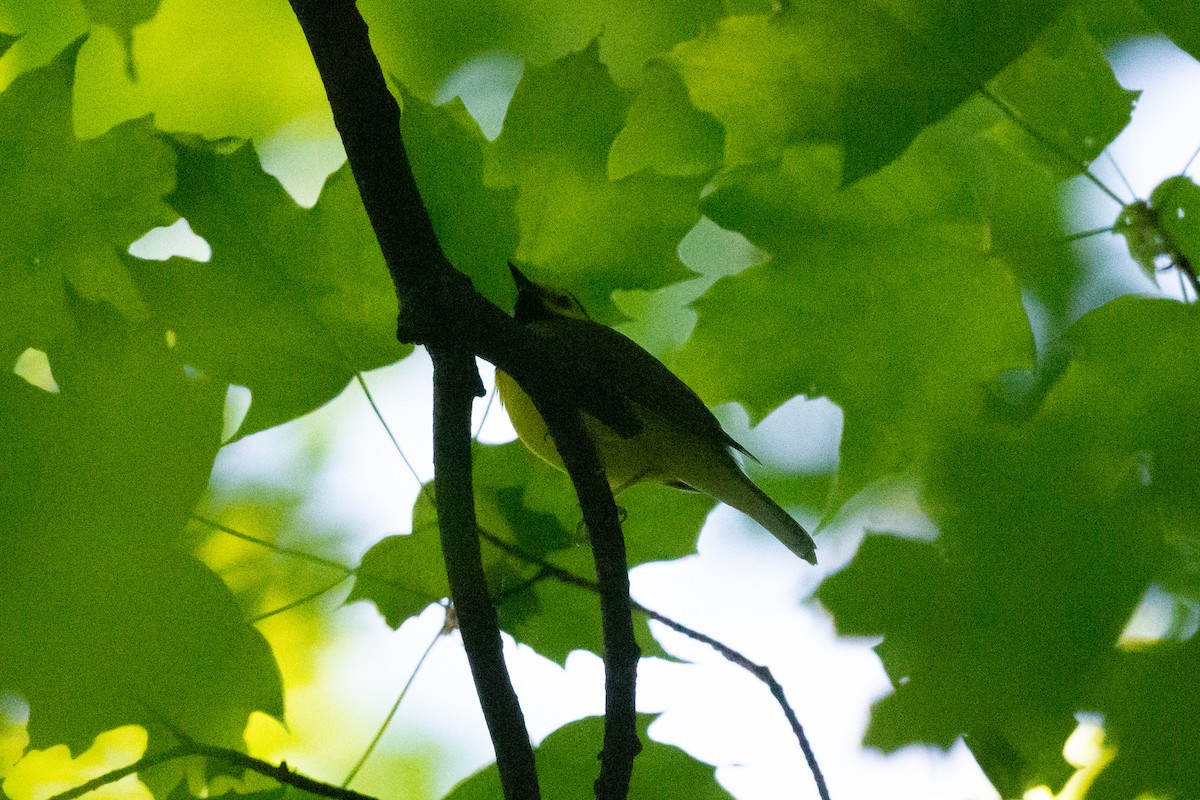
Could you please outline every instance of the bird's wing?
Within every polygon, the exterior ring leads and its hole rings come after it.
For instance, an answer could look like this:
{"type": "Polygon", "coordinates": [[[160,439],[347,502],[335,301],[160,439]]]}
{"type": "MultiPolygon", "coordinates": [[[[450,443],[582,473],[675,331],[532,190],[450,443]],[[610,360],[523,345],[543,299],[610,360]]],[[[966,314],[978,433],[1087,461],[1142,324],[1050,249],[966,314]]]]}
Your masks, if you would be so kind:
{"type": "Polygon", "coordinates": [[[717,419],[696,393],[655,357],[636,343],[616,330],[590,320],[557,316],[532,323],[530,327],[553,343],[550,349],[559,353],[561,357],[577,359],[588,373],[609,384],[616,391],[637,405],[654,410],[694,434],[706,439],[715,439],[753,459],[753,455],[724,431],[717,419]]]}

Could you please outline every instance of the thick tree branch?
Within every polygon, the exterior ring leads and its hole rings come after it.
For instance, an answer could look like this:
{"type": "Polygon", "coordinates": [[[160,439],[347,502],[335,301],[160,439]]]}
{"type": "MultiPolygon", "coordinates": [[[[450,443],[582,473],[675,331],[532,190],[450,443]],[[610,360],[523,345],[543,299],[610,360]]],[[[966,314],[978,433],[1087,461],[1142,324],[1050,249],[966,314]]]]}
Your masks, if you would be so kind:
{"type": "Polygon", "coordinates": [[[449,268],[419,194],[401,138],[399,108],[387,88],[382,72],[370,44],[367,26],[352,0],[292,0],[291,4],[307,40],[323,82],[355,181],[398,291],[408,296],[441,269],[449,268]]]}
{"type": "Polygon", "coordinates": [[[451,563],[459,558],[478,560],[478,541],[472,549],[463,539],[475,536],[469,448],[460,454],[463,404],[477,384],[470,355],[479,355],[510,374],[548,414],[544,414],[576,488],[593,541],[602,592],[609,702],[598,797],[614,800],[625,798],[634,755],[639,748],[633,702],[638,654],[628,607],[628,577],[623,542],[614,502],[577,410],[585,410],[620,433],[630,436],[641,427],[628,402],[597,376],[586,374],[574,359],[548,357],[545,343],[475,292],[468,279],[449,264],[437,241],[429,215],[422,202],[401,139],[398,109],[371,49],[367,29],[352,0],[290,0],[321,74],[358,188],[395,285],[399,303],[398,338],[427,345],[435,364],[435,412],[443,418],[434,453],[439,516],[446,537],[444,552],[465,643],[494,742],[507,797],[536,796],[536,775],[519,775],[508,770],[532,771],[533,756],[511,685],[502,691],[495,681],[508,682],[503,662],[497,659],[495,613],[476,563],[451,563]],[[453,500],[445,498],[447,485],[456,486],[453,500]],[[450,448],[456,455],[438,455],[438,448],[450,448]],[[518,754],[516,738],[525,740],[518,754]]]}
{"type": "Polygon", "coordinates": [[[605,727],[600,772],[594,787],[597,800],[622,800],[627,796],[634,760],[642,746],[637,731],[636,708],[636,671],[641,652],[635,638],[630,605],[628,568],[624,541],[615,501],[594,445],[587,433],[580,414],[576,409],[563,407],[534,396],[534,401],[548,428],[575,487],[588,531],[596,566],[602,621],[606,675],[605,727]]]}
{"type": "Polygon", "coordinates": [[[438,519],[442,546],[452,598],[480,702],[495,748],[497,766],[506,799],[540,797],[534,759],[522,712],[506,668],[496,612],[488,591],[477,532],[471,464],[471,407],[480,380],[470,352],[448,353],[438,349],[430,351],[434,362],[434,452],[438,519]]]}
{"type": "Polygon", "coordinates": [[[319,70],[363,202],[395,285],[401,311],[400,333],[427,344],[434,363],[434,427],[437,504],[447,573],[477,691],[494,746],[500,775],[507,800],[534,800],[540,796],[532,749],[522,714],[505,665],[496,614],[485,582],[476,532],[471,473],[470,436],[471,402],[481,388],[471,349],[458,330],[457,319],[485,317],[504,328],[517,329],[509,317],[477,296],[467,279],[451,267],[441,249],[415,183],[401,138],[399,109],[389,92],[370,45],[367,27],[352,0],[290,0],[319,70]]]}

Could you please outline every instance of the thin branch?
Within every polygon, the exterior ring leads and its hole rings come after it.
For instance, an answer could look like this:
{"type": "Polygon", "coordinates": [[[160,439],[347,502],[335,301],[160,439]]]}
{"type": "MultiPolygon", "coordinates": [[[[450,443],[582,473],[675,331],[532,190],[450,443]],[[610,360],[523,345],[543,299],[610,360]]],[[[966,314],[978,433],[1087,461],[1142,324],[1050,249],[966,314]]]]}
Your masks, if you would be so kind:
{"type": "Polygon", "coordinates": [[[183,737],[183,745],[188,755],[199,755],[272,778],[282,784],[335,800],[376,800],[373,797],[345,788],[315,780],[294,771],[284,762],[276,765],[235,750],[206,744],[183,737]]]}
{"type": "Polygon", "coordinates": [[[422,653],[388,713],[365,750],[346,776],[341,785],[344,788],[349,786],[376,748],[393,720],[412,685],[426,660],[439,640],[453,629],[449,622],[450,612],[447,608],[447,620],[422,653]]]}
{"type": "Polygon", "coordinates": [[[618,510],[595,447],[584,426],[580,412],[531,393],[532,398],[547,427],[575,487],[591,543],[597,573],[604,646],[605,682],[605,721],[600,773],[594,785],[595,796],[600,800],[624,800],[628,794],[634,760],[642,747],[637,728],[636,705],[636,673],[641,651],[636,641],[630,604],[628,565],[618,510]]]}
{"type": "Polygon", "coordinates": [[[320,597],[338,587],[352,575],[348,574],[339,577],[331,583],[284,605],[246,619],[247,624],[253,625],[306,604],[320,597]]]}
{"type": "Polygon", "coordinates": [[[1179,175],[1186,175],[1192,164],[1200,154],[1200,146],[1198,146],[1181,170],[1179,175]]]}
{"type": "Polygon", "coordinates": [[[1129,192],[1131,196],[1135,198],[1138,196],[1131,184],[1109,149],[1106,146],[1104,153],[1110,163],[1118,176],[1129,192]]]}
{"type": "Polygon", "coordinates": [[[540,797],[533,751],[520,707],[505,664],[496,611],[488,590],[477,531],[471,463],[471,409],[479,378],[473,357],[468,353],[446,353],[438,349],[430,349],[434,364],[434,450],[437,512],[444,560],[455,609],[480,703],[495,749],[496,763],[507,800],[530,800],[540,797]]]}
{"type": "Polygon", "coordinates": [[[394,433],[384,417],[369,388],[361,371],[355,371],[356,380],[373,411],[399,456],[417,483],[422,491],[426,484],[421,478],[414,466],[409,460],[403,451],[394,433]]]}
{"type": "Polygon", "coordinates": [[[199,523],[230,536],[255,544],[282,554],[311,562],[340,572],[347,576],[353,574],[354,570],[334,560],[300,550],[286,547],[242,532],[210,519],[193,513],[192,518],[199,523]]]}
{"type": "MultiPolygon", "coordinates": [[[[629,604],[632,609],[694,640],[709,646],[732,663],[744,669],[767,686],[789,722],[811,772],[822,800],[830,800],[829,791],[813,750],[800,721],[787,699],[783,689],[767,666],[755,663],[741,653],[713,638],[674,620],[630,598],[629,604]]],[[[577,575],[498,537],[485,529],[480,529],[480,536],[498,548],[538,568],[537,579],[552,577],[562,582],[597,594],[600,589],[596,582],[577,575]]]]}
{"type": "Polygon", "coordinates": [[[281,784],[290,786],[333,800],[376,800],[371,796],[315,780],[294,771],[283,762],[278,766],[235,750],[209,745],[196,741],[177,731],[172,732],[181,741],[178,746],[143,758],[133,763],[111,771],[76,787],[53,796],[47,800],[73,800],[131,775],[137,774],[173,760],[197,755],[218,761],[272,778],[281,784]]]}
{"type": "Polygon", "coordinates": [[[494,382],[488,396],[482,415],[473,435],[474,440],[478,440],[479,436],[486,421],[489,413],[493,405],[497,395],[497,387],[494,382]]]}
{"type": "Polygon", "coordinates": [[[145,757],[131,764],[115,769],[73,788],[52,796],[47,800],[73,800],[129,776],[170,761],[184,757],[192,753],[187,749],[182,747],[176,747],[145,757]]]}

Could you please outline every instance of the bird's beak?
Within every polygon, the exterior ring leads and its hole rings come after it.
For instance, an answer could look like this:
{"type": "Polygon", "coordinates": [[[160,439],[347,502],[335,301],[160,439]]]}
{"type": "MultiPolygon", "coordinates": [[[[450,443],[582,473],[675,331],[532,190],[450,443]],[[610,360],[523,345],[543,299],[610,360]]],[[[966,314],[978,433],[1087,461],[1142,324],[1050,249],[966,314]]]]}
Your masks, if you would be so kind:
{"type": "Polygon", "coordinates": [[[531,289],[535,288],[535,284],[529,279],[510,261],[508,265],[518,291],[531,289]]]}

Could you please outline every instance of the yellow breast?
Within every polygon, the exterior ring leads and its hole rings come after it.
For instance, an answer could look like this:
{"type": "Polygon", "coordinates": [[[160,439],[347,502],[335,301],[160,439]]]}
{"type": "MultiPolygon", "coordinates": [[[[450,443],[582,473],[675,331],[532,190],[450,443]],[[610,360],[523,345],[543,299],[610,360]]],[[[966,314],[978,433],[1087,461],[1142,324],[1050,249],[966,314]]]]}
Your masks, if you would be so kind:
{"type": "MultiPolygon", "coordinates": [[[[670,434],[662,430],[664,421],[655,414],[647,414],[640,408],[645,426],[643,433],[626,439],[588,415],[584,413],[585,426],[596,448],[611,487],[619,490],[639,481],[670,480],[673,476],[662,475],[659,466],[663,460],[658,445],[660,437],[672,438],[670,434]]],[[[506,373],[496,370],[496,383],[500,398],[521,441],[535,454],[556,468],[562,470],[563,464],[544,421],[526,392],[506,373]]]]}

